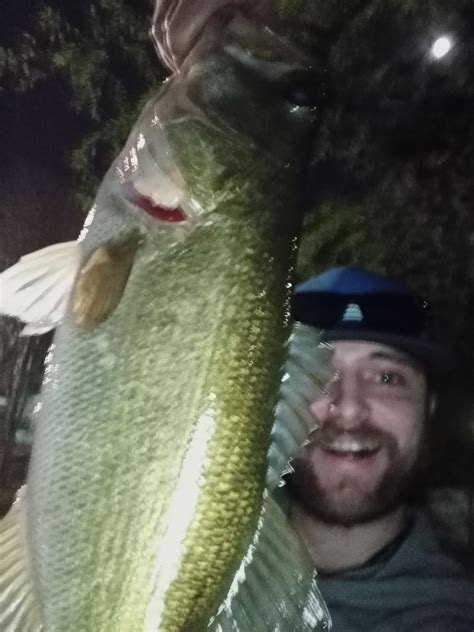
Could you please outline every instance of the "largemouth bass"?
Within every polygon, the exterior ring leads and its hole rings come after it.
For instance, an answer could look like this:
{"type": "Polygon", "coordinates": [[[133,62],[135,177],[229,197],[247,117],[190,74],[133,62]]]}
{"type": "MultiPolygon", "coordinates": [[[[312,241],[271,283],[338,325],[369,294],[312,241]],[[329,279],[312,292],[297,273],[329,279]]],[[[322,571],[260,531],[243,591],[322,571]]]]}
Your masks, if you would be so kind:
{"type": "MultiPolygon", "coordinates": [[[[185,74],[170,80],[146,107],[120,155],[103,182],[80,240],[71,247],[79,267],[61,326],[57,330],[47,366],[41,411],[38,415],[27,489],[3,524],[0,539],[0,628],[9,632],[197,632],[201,630],[309,630],[328,627],[328,616],[302,549],[266,488],[267,456],[289,329],[288,305],[296,240],[301,224],[301,191],[314,117],[314,108],[288,100],[289,87],[308,71],[308,61],[266,30],[248,26],[244,43],[239,21],[229,27],[229,45],[207,52],[205,60],[190,64],[185,74]]],[[[38,266],[41,300],[49,290],[51,274],[38,266]]],[[[48,264],[54,269],[55,249],[48,252],[48,264]]]]}

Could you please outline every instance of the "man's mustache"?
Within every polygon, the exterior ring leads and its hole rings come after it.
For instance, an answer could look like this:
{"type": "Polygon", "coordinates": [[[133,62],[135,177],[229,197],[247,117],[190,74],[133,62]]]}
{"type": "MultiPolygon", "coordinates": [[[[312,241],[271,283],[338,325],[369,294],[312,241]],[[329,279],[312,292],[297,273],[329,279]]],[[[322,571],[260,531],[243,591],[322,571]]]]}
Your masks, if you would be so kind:
{"type": "Polygon", "coordinates": [[[368,423],[362,422],[355,427],[349,429],[333,421],[322,425],[313,432],[309,438],[309,448],[325,445],[329,445],[341,438],[350,439],[359,443],[371,443],[379,445],[393,446],[395,440],[392,435],[368,423]]]}

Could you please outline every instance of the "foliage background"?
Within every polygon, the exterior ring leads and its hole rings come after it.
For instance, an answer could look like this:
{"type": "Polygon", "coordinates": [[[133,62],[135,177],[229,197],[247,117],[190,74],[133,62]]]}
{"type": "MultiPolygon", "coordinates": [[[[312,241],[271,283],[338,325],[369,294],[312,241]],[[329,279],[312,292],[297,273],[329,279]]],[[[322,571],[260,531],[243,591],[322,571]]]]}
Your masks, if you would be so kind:
{"type": "MultiPolygon", "coordinates": [[[[333,0],[302,0],[288,26],[313,49],[319,74],[318,86],[314,86],[320,115],[307,182],[308,206],[298,265],[299,279],[335,265],[356,264],[397,277],[432,299],[437,309],[437,325],[440,335],[460,352],[460,369],[452,383],[439,427],[438,460],[451,463],[450,476],[466,475],[474,438],[471,405],[474,298],[473,138],[474,70],[474,3],[470,0],[427,0],[348,0],[336,4],[333,0]],[[453,51],[437,62],[428,52],[434,40],[445,33],[453,38],[453,51]]],[[[52,242],[74,238],[99,181],[123,142],[145,101],[165,77],[148,36],[153,0],[31,0],[3,0],[0,48],[0,117],[9,124],[3,153],[2,198],[0,210],[2,226],[0,262],[3,270],[22,254],[52,242]]],[[[18,358],[31,354],[28,371],[35,386],[45,342],[30,346],[17,338],[18,325],[4,319],[0,332],[1,393],[11,397],[12,375],[19,370],[18,358]]],[[[7,410],[3,424],[3,445],[11,445],[14,410],[7,410]]]]}

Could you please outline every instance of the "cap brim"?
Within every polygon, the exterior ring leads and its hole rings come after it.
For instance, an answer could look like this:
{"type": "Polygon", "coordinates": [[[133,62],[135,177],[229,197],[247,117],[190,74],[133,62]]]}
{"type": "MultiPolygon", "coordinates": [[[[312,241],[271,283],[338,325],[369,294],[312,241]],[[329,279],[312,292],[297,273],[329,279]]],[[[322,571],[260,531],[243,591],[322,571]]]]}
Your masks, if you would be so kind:
{"type": "Polygon", "coordinates": [[[352,340],[378,343],[393,347],[406,353],[418,361],[427,373],[442,374],[451,372],[455,367],[455,360],[453,352],[447,348],[428,341],[416,340],[395,334],[379,332],[359,330],[341,329],[322,331],[321,341],[326,342],[347,341],[352,340]]]}

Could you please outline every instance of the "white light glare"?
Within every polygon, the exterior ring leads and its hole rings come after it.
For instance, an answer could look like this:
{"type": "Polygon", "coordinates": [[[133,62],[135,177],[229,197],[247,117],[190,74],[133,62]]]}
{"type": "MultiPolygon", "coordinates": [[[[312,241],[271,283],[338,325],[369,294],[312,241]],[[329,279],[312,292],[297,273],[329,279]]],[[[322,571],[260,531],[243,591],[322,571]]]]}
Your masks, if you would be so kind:
{"type": "Polygon", "coordinates": [[[431,48],[431,53],[436,59],[440,59],[446,55],[452,48],[453,44],[450,38],[444,36],[436,39],[431,48]]]}

